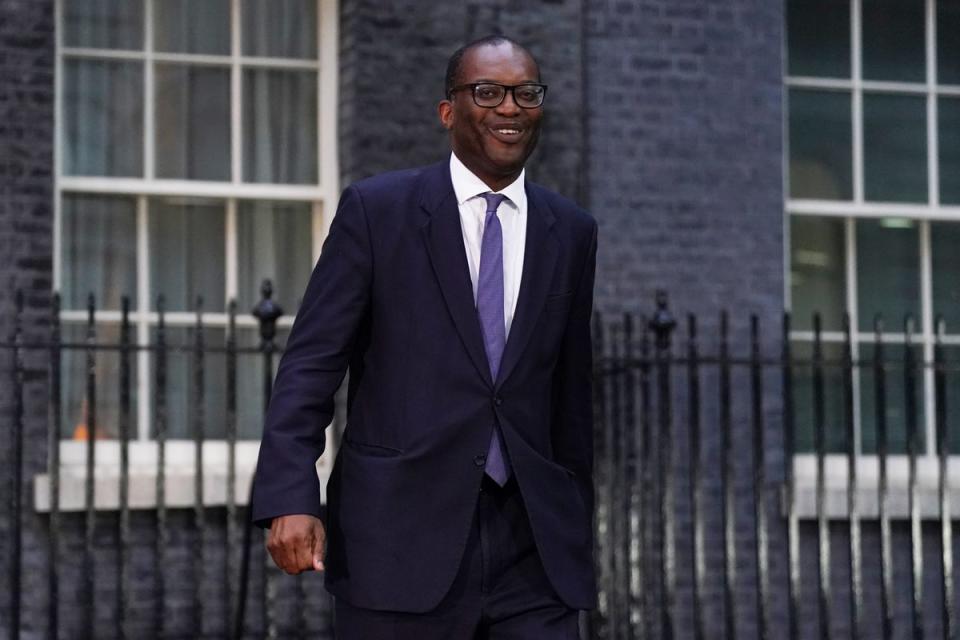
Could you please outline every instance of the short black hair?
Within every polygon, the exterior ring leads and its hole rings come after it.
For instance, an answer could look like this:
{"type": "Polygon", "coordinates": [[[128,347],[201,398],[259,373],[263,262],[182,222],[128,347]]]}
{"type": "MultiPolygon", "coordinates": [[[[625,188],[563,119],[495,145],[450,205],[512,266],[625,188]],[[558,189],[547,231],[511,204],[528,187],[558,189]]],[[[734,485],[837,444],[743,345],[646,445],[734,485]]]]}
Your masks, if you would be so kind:
{"type": "Polygon", "coordinates": [[[475,48],[483,46],[495,46],[503,44],[509,44],[527,54],[533,61],[539,78],[539,64],[530,52],[522,45],[509,37],[497,34],[492,34],[472,41],[459,48],[450,56],[446,70],[444,95],[449,99],[451,95],[451,91],[456,84],[461,72],[462,61],[467,52],[475,48]]]}

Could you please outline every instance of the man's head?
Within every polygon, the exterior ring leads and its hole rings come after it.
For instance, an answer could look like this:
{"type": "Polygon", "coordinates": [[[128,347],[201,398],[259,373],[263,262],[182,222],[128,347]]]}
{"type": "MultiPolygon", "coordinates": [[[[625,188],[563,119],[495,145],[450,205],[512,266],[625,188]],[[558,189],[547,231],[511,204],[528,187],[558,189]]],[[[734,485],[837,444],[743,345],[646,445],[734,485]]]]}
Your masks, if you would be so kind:
{"type": "Polygon", "coordinates": [[[446,75],[446,98],[439,103],[438,110],[442,124],[450,133],[451,145],[455,154],[468,168],[494,190],[500,190],[516,179],[537,142],[543,110],[541,103],[546,88],[540,85],[539,67],[530,53],[516,42],[501,36],[489,36],[465,45],[451,56],[446,75]]]}

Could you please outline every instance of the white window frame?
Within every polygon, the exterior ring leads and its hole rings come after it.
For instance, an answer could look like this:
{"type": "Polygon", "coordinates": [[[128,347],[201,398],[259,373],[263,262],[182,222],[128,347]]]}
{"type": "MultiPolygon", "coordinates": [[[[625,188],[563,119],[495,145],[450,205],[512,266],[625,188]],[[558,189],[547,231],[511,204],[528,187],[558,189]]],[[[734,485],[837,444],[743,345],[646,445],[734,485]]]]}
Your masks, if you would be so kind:
{"type": "MultiPolygon", "coordinates": [[[[831,200],[791,198],[789,188],[789,139],[785,136],[785,264],[785,300],[791,309],[790,265],[791,261],[790,221],[793,216],[837,217],[844,220],[845,247],[846,309],[850,317],[853,358],[858,359],[861,342],[873,341],[873,332],[860,331],[857,310],[857,253],[855,226],[858,219],[902,218],[915,222],[919,228],[921,319],[911,341],[922,346],[924,361],[933,361],[936,330],[933,317],[930,225],[932,221],[960,222],[960,206],[940,204],[938,98],[942,96],[960,96],[960,85],[939,85],[937,81],[937,3],[949,0],[925,0],[925,28],[926,74],[923,82],[894,82],[865,80],[862,76],[862,0],[850,0],[851,74],[849,79],[786,75],[784,87],[841,91],[851,95],[853,184],[853,200],[831,200]],[[897,203],[866,201],[864,195],[863,92],[878,92],[902,95],[912,94],[926,97],[928,202],[924,203],[897,203]]],[[[928,367],[924,371],[924,412],[925,450],[918,458],[918,495],[921,514],[926,518],[939,515],[938,491],[939,471],[936,449],[934,403],[934,371],[928,367]]],[[[861,453],[860,378],[856,371],[853,378],[854,433],[858,484],[857,502],[862,515],[869,517],[878,513],[879,464],[877,456],[861,453]]],[[[844,454],[828,454],[825,461],[826,511],[830,517],[844,518],[848,515],[847,491],[848,461],[844,454]]],[[[801,516],[816,516],[817,459],[815,454],[794,454],[795,505],[801,516]]],[[[894,517],[907,517],[907,455],[891,455],[888,459],[888,481],[891,491],[890,511],[894,517]]],[[[947,479],[954,511],[960,508],[960,451],[949,460],[947,479]]],[[[842,331],[822,331],[822,342],[843,344],[845,337],[842,331]]],[[[813,342],[813,331],[790,331],[791,342],[813,342]]],[[[904,344],[903,331],[883,333],[884,344],[904,344]]],[[[960,345],[960,332],[944,336],[943,345],[960,345]]]]}
{"type": "MultiPolygon", "coordinates": [[[[53,286],[58,292],[62,285],[62,195],[68,193],[127,195],[136,198],[136,223],[138,298],[129,316],[137,343],[146,345],[159,316],[150,310],[149,273],[148,200],[152,197],[174,195],[222,200],[226,207],[225,300],[236,299],[238,291],[237,220],[238,202],[245,199],[312,202],[312,257],[315,262],[329,229],[340,191],[337,146],[339,0],[317,0],[317,60],[307,60],[242,56],[240,0],[230,0],[231,24],[230,55],[167,53],[153,51],[153,7],[156,0],[144,0],[144,47],[138,51],[108,50],[66,47],[63,41],[63,3],[70,0],[55,0],[54,179],[53,286]],[[124,59],[144,62],[144,178],[68,176],[62,173],[63,57],[124,59]],[[230,68],[231,146],[231,180],[222,182],[156,178],[154,165],[153,62],[209,64],[230,68]],[[253,66],[317,71],[318,176],[316,185],[257,184],[242,182],[242,69],[253,66]]],[[[136,374],[138,398],[137,432],[130,442],[130,505],[136,509],[156,506],[154,487],[157,473],[158,445],[150,437],[153,388],[149,352],[137,352],[136,374]]],[[[166,444],[166,500],[169,507],[193,505],[194,447],[193,440],[168,440],[166,444]]],[[[82,486],[86,478],[87,442],[60,439],[60,509],[67,511],[85,508],[82,486]]],[[[118,440],[96,442],[95,496],[97,509],[117,509],[120,448],[118,440]]],[[[211,439],[203,443],[206,504],[225,504],[227,441],[211,439]]],[[[236,447],[236,504],[246,504],[260,441],[238,440],[236,447]]],[[[43,473],[35,478],[35,505],[38,511],[49,510],[49,476],[43,473]]],[[[163,319],[169,328],[195,327],[196,315],[191,312],[166,312],[163,319]]],[[[316,465],[323,481],[329,473],[334,452],[328,428],[328,449],[316,465]]],[[[121,311],[104,310],[94,313],[97,325],[120,325],[121,311]]],[[[226,328],[229,320],[227,313],[204,313],[204,327],[226,328]]],[[[86,310],[64,310],[60,316],[63,323],[78,324],[87,321],[86,310]]],[[[257,321],[250,313],[237,313],[236,328],[257,328],[257,321]]],[[[285,315],[277,321],[280,329],[292,327],[293,315],[285,315]]]]}

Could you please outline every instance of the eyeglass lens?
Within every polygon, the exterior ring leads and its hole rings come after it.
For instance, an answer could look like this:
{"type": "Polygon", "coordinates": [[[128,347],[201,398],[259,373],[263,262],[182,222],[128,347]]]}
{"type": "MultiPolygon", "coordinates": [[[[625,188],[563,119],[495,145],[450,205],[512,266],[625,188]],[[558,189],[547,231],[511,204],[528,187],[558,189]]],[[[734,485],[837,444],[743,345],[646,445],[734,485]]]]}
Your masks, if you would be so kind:
{"type": "MultiPolygon", "coordinates": [[[[494,107],[499,105],[505,98],[507,87],[495,84],[477,84],[474,89],[474,98],[479,107],[494,107]]],[[[519,85],[512,88],[514,99],[519,106],[529,108],[540,106],[543,102],[544,92],[541,86],[531,84],[527,85],[519,85]]]]}

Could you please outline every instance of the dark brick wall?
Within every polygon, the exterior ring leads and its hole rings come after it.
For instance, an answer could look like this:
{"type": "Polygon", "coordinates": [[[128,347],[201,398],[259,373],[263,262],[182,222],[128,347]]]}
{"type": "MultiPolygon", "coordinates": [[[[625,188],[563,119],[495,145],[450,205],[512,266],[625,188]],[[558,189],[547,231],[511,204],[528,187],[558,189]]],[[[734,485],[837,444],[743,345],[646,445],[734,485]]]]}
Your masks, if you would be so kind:
{"type": "Polygon", "coordinates": [[[342,184],[383,171],[433,162],[447,155],[448,145],[436,114],[447,56],[464,41],[490,33],[504,33],[525,43],[540,60],[544,79],[550,86],[543,139],[529,167],[531,178],[580,201],[599,219],[602,233],[597,296],[599,307],[610,310],[650,308],[655,288],[671,289],[671,305],[679,311],[714,311],[723,305],[740,314],[756,312],[775,319],[783,309],[782,92],[781,60],[783,11],[780,3],[748,2],[588,2],[563,0],[439,3],[344,0],[341,5],[340,149],[342,184]]]}
{"type": "MultiPolygon", "coordinates": [[[[53,37],[53,0],[3,0],[0,4],[0,189],[0,341],[8,341],[13,327],[14,291],[19,288],[25,292],[24,339],[36,338],[46,323],[51,276],[52,248],[53,37]]],[[[10,370],[11,351],[4,349],[0,351],[0,447],[0,494],[4,499],[0,509],[0,627],[0,638],[6,637],[11,613],[9,608],[11,532],[15,517],[10,511],[8,500],[14,448],[11,439],[14,414],[10,370]]],[[[25,358],[24,431],[24,502],[30,505],[31,476],[43,468],[46,460],[45,418],[47,409],[44,361],[32,355],[25,358]]],[[[22,625],[27,632],[43,630],[47,600],[43,580],[46,561],[42,542],[43,520],[28,509],[20,518],[24,538],[22,561],[23,589],[22,625]]]]}
{"type": "Polygon", "coordinates": [[[528,168],[531,178],[583,202],[584,198],[584,97],[582,89],[581,1],[492,2],[432,3],[409,0],[387,3],[363,0],[344,0],[341,4],[340,148],[342,184],[383,171],[431,163],[445,158],[450,151],[445,132],[439,124],[436,108],[443,95],[443,83],[447,60],[452,52],[469,40],[498,32],[524,42],[541,63],[542,78],[549,84],[547,123],[538,149],[528,168]]]}
{"type": "MultiPolygon", "coordinates": [[[[588,207],[600,224],[596,302],[601,311],[653,311],[655,290],[664,288],[679,324],[674,336],[677,354],[686,348],[687,313],[698,314],[701,350],[715,355],[719,309],[730,310],[734,353],[746,356],[750,313],[759,315],[767,354],[774,350],[784,303],[782,85],[783,3],[745,0],[718,3],[700,0],[603,1],[586,3],[586,66],[588,207]]],[[[737,456],[733,509],[737,518],[737,580],[735,590],[737,637],[753,637],[756,630],[756,569],[750,417],[749,376],[742,370],[733,379],[732,438],[737,456]]],[[[708,366],[702,371],[700,466],[704,488],[704,535],[706,576],[700,594],[704,601],[703,618],[715,629],[723,614],[721,572],[723,567],[719,409],[717,399],[717,370],[708,366]]],[[[674,616],[677,637],[693,637],[693,568],[688,551],[693,548],[690,442],[685,379],[678,372],[674,397],[672,467],[676,494],[677,589],[674,616]]],[[[767,476],[774,481],[782,475],[781,430],[779,377],[774,370],[763,377],[762,412],[768,444],[767,476]]],[[[773,637],[785,637],[785,561],[775,553],[768,564],[775,595],[768,605],[773,637]]],[[[768,481],[763,496],[770,513],[778,511],[775,485],[768,481]]],[[[774,524],[770,537],[775,544],[783,541],[783,527],[774,524]]],[[[660,465],[653,472],[659,482],[665,473],[660,465]]]]}
{"type": "Polygon", "coordinates": [[[782,3],[751,0],[716,3],[703,0],[660,0],[656,1],[590,3],[588,15],[588,66],[590,207],[601,223],[601,249],[597,295],[604,308],[649,309],[655,288],[667,288],[675,311],[709,313],[725,307],[740,317],[752,311],[773,319],[783,310],[782,49],[784,43],[782,3]]]}

